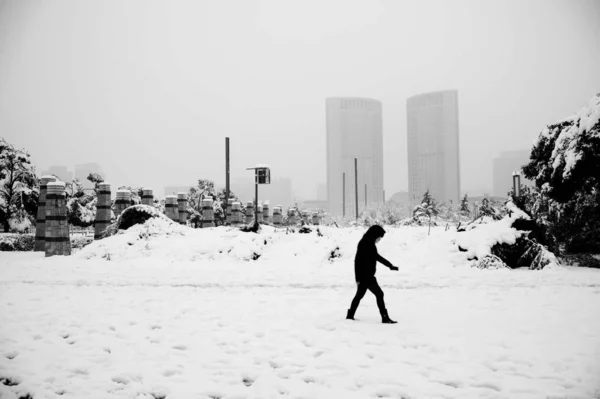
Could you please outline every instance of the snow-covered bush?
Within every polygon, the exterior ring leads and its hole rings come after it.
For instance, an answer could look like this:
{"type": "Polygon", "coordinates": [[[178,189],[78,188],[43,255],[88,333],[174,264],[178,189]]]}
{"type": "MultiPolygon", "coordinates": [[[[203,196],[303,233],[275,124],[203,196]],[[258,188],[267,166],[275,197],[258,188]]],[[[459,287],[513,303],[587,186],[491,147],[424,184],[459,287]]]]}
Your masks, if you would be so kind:
{"type": "MultiPolygon", "coordinates": [[[[475,222],[468,225],[466,229],[462,230],[457,238],[456,243],[460,251],[468,252],[469,258],[479,262],[487,256],[494,255],[510,268],[527,267],[534,270],[539,270],[551,264],[556,265],[560,264],[555,255],[536,240],[540,235],[540,230],[534,221],[524,212],[515,206],[512,202],[507,202],[506,207],[508,212],[506,216],[499,220],[495,220],[488,216],[488,223],[475,222]]],[[[485,266],[484,264],[474,266],[485,266]]],[[[492,262],[491,259],[485,262],[492,262]]]]}
{"type": "Polygon", "coordinates": [[[89,235],[75,235],[77,236],[72,236],[70,237],[71,247],[72,250],[78,250],[88,245],[94,241],[94,237],[89,235]]]}
{"type": "Polygon", "coordinates": [[[472,266],[481,269],[507,269],[508,267],[503,261],[502,259],[495,255],[488,255],[483,258],[475,262],[472,266]]]}
{"type": "Polygon", "coordinates": [[[139,205],[134,205],[127,208],[120,214],[115,223],[118,229],[125,230],[136,224],[144,224],[148,219],[153,218],[163,218],[169,220],[171,220],[168,218],[153,207],[147,205],[137,204],[139,205]]]}
{"type": "Polygon", "coordinates": [[[32,251],[34,247],[35,240],[35,236],[32,234],[25,234],[5,233],[0,235],[0,251],[32,251]]]}

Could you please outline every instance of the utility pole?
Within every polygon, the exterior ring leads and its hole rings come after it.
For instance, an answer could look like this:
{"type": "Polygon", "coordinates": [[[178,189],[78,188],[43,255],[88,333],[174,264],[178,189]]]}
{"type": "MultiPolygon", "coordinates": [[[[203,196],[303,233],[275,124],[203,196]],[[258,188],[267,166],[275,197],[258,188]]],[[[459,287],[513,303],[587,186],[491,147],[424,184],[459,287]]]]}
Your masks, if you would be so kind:
{"type": "Polygon", "coordinates": [[[343,193],[343,210],[342,208],[343,214],[343,218],[345,218],[345,171],[343,174],[343,193]]]}
{"type": "Polygon", "coordinates": [[[229,204],[228,201],[230,194],[230,163],[229,142],[229,137],[226,137],[226,143],[225,141],[226,147],[226,183],[225,202],[224,200],[225,206],[225,217],[227,221],[227,213],[229,204]]]}
{"type": "Polygon", "coordinates": [[[358,220],[358,188],[357,169],[357,158],[354,158],[355,179],[355,210],[356,220],[358,220]]]}

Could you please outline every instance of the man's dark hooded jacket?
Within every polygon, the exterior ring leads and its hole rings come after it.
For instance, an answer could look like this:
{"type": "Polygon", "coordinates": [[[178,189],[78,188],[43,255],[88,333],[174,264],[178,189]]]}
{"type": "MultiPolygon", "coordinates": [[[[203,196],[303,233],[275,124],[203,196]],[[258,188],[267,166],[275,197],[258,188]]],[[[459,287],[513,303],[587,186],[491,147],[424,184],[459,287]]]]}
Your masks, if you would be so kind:
{"type": "Polygon", "coordinates": [[[355,259],[355,278],[357,282],[363,282],[367,283],[374,280],[376,269],[377,260],[388,267],[394,266],[390,262],[378,254],[375,241],[378,238],[385,236],[385,231],[380,225],[375,225],[370,227],[359,242],[355,259]]]}

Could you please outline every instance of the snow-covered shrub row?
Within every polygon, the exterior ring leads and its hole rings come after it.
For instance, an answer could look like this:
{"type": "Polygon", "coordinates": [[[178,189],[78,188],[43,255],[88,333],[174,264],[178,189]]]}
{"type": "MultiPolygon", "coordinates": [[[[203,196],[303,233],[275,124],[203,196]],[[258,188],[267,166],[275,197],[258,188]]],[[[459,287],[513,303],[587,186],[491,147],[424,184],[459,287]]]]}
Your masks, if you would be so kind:
{"type": "Polygon", "coordinates": [[[34,247],[35,240],[35,236],[32,234],[6,233],[2,233],[4,234],[0,234],[0,251],[32,251],[34,247]]]}
{"type": "Polygon", "coordinates": [[[350,236],[345,233],[341,239],[333,239],[338,233],[339,229],[323,226],[305,229],[306,234],[300,234],[299,229],[262,226],[259,233],[245,233],[236,227],[226,227],[195,229],[178,224],[164,217],[156,217],[148,220],[143,224],[137,224],[125,230],[119,230],[112,236],[95,241],[78,252],[75,256],[86,259],[99,258],[115,260],[154,257],[163,257],[172,261],[178,261],[226,259],[242,261],[277,259],[283,261],[297,259],[301,257],[317,262],[354,256],[353,251],[364,230],[363,228],[349,228],[343,230],[352,232],[350,242],[344,242],[350,236]]]}

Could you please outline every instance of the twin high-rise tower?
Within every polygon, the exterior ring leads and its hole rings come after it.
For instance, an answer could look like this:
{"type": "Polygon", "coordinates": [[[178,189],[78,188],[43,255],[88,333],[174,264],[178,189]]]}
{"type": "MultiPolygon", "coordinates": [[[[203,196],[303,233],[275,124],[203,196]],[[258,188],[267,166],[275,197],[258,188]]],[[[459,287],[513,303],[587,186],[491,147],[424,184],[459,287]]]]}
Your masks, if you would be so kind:
{"type": "Polygon", "coordinates": [[[458,113],[458,94],[456,90],[449,90],[422,94],[411,97],[407,100],[407,123],[409,200],[413,204],[419,203],[427,189],[437,202],[458,202],[460,193],[459,142],[458,113]]]}
{"type": "MultiPolygon", "coordinates": [[[[383,203],[384,199],[383,174],[383,154],[382,107],[381,102],[371,99],[348,97],[350,98],[327,98],[326,104],[327,148],[327,188],[329,211],[332,215],[341,215],[345,188],[345,214],[353,217],[355,208],[355,194],[358,190],[359,211],[364,209],[365,202],[370,205],[383,203]],[[354,158],[358,159],[357,171],[358,185],[355,184],[354,158]]],[[[418,203],[427,189],[439,202],[458,201],[460,194],[458,131],[458,99],[456,90],[451,90],[418,95],[407,99],[409,198],[412,204],[418,203]]]]}
{"type": "Polygon", "coordinates": [[[363,210],[365,202],[365,186],[367,203],[374,203],[383,202],[383,150],[382,127],[382,109],[381,102],[372,99],[358,98],[327,98],[326,103],[327,154],[327,187],[329,212],[334,215],[341,215],[343,204],[343,192],[345,192],[345,214],[349,216],[354,215],[355,206],[356,190],[358,191],[359,209],[363,210]],[[355,157],[358,161],[357,168],[357,175],[358,185],[355,184],[355,157]],[[345,185],[343,180],[345,174],[345,185]]]}

